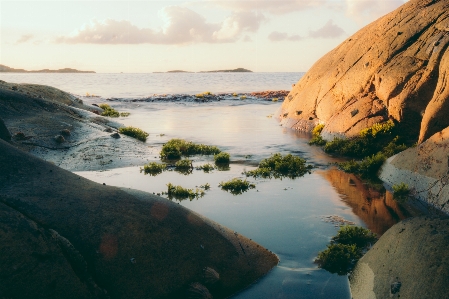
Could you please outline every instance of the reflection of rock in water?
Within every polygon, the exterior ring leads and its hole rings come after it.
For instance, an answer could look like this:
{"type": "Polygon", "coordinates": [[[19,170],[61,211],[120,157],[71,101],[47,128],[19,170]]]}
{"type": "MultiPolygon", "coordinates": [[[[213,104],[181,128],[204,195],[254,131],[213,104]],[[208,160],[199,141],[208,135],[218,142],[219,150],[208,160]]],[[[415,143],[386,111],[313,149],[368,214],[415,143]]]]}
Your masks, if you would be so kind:
{"type": "Polygon", "coordinates": [[[411,216],[411,214],[399,205],[393,198],[391,192],[380,192],[366,185],[358,178],[352,174],[346,173],[337,169],[331,169],[320,173],[322,176],[328,180],[341,196],[342,200],[351,207],[354,213],[364,221],[369,229],[380,236],[390,227],[401,220],[411,216]]]}

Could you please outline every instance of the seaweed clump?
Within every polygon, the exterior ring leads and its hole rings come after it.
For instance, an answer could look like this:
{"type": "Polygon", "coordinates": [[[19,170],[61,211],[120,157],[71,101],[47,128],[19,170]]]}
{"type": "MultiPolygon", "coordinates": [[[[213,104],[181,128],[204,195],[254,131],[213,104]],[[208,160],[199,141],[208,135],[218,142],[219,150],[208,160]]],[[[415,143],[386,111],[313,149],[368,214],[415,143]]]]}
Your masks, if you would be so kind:
{"type": "Polygon", "coordinates": [[[149,134],[142,130],[141,129],[130,126],[129,127],[125,127],[119,128],[119,132],[123,134],[137,139],[141,141],[145,142],[149,134]]]}
{"type": "Polygon", "coordinates": [[[187,175],[192,173],[193,165],[192,166],[192,161],[188,159],[184,159],[177,161],[175,164],[175,170],[180,173],[187,175]]]}
{"type": "Polygon", "coordinates": [[[167,194],[169,199],[171,200],[174,198],[181,201],[182,200],[188,199],[192,200],[195,198],[200,198],[204,196],[205,194],[204,190],[198,189],[198,187],[195,191],[192,189],[188,189],[181,186],[176,186],[168,182],[167,187],[167,194]]]}
{"type": "Polygon", "coordinates": [[[377,241],[377,236],[367,229],[361,227],[347,226],[341,227],[336,236],[332,238],[330,243],[325,250],[319,252],[315,262],[322,268],[332,273],[336,273],[339,275],[345,275],[352,271],[356,263],[363,255],[369,247],[377,241]]]}
{"type": "Polygon", "coordinates": [[[357,137],[350,139],[335,138],[331,141],[324,140],[321,135],[324,125],[319,125],[315,127],[312,133],[313,136],[309,143],[322,146],[325,152],[360,159],[337,163],[338,167],[346,172],[354,173],[366,178],[371,178],[376,176],[377,172],[386,159],[404,150],[408,147],[400,136],[393,121],[391,120],[383,123],[377,123],[370,127],[362,130],[357,137]]]}
{"type": "Polygon", "coordinates": [[[404,202],[408,199],[410,192],[409,186],[408,185],[404,183],[399,183],[401,184],[394,185],[392,186],[393,192],[393,199],[399,202],[404,202]]]}
{"type": "Polygon", "coordinates": [[[112,117],[117,117],[121,116],[122,117],[126,117],[130,115],[130,113],[128,112],[120,112],[111,107],[110,105],[106,104],[100,104],[99,107],[103,109],[103,113],[102,111],[101,116],[112,117]]]}
{"type": "Polygon", "coordinates": [[[174,160],[179,159],[183,156],[200,155],[206,155],[217,154],[221,152],[216,146],[212,146],[201,144],[196,144],[192,142],[181,139],[172,139],[163,145],[160,155],[162,159],[170,160],[174,160]]]}
{"type": "Polygon", "coordinates": [[[165,170],[166,170],[166,164],[164,163],[151,162],[149,163],[144,165],[143,168],[142,170],[141,168],[141,173],[143,170],[144,174],[150,174],[151,176],[155,176],[161,173],[165,170]]]}
{"type": "Polygon", "coordinates": [[[241,194],[249,189],[251,189],[255,188],[255,185],[247,181],[246,179],[244,180],[237,178],[232,179],[226,182],[222,182],[218,185],[223,190],[227,191],[234,195],[238,195],[241,194]]]}
{"type": "Polygon", "coordinates": [[[292,179],[303,176],[311,171],[313,167],[312,165],[306,165],[306,160],[299,157],[288,154],[283,157],[281,153],[276,153],[270,157],[262,160],[259,164],[258,168],[254,170],[245,172],[244,173],[247,177],[262,178],[280,178],[287,177],[292,179]]]}

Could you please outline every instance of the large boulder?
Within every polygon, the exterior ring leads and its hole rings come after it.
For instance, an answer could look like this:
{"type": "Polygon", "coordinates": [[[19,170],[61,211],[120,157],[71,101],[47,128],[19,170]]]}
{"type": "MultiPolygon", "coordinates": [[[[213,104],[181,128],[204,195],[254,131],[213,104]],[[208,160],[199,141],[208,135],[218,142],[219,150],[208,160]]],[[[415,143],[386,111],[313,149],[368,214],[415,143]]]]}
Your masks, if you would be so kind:
{"type": "Polygon", "coordinates": [[[323,134],[326,140],[336,136],[351,137],[358,135],[360,130],[379,122],[394,118],[410,137],[422,142],[437,132],[449,126],[449,90],[448,86],[449,72],[449,0],[411,0],[394,11],[361,29],[315,63],[293,88],[286,98],[278,115],[283,125],[296,129],[310,131],[317,123],[325,123],[323,134]]]}
{"type": "Polygon", "coordinates": [[[97,184],[17,149],[5,141],[0,141],[0,298],[185,298],[191,287],[199,288],[204,294],[210,292],[216,298],[226,297],[247,286],[268,272],[278,261],[276,256],[256,243],[169,200],[142,192],[97,184]],[[216,276],[212,282],[206,274],[207,269],[216,276]]]}
{"type": "Polygon", "coordinates": [[[404,183],[408,185],[411,191],[414,196],[447,213],[449,213],[449,176],[449,127],[432,136],[424,142],[416,147],[412,147],[388,159],[381,169],[379,176],[382,180],[390,185],[404,183]]]}
{"type": "Polygon", "coordinates": [[[390,228],[368,252],[365,256],[360,259],[350,277],[351,294],[353,299],[415,298],[425,299],[448,298],[449,288],[448,280],[449,274],[449,253],[447,249],[449,245],[449,219],[434,219],[423,217],[416,218],[410,218],[399,223],[390,228]]]}

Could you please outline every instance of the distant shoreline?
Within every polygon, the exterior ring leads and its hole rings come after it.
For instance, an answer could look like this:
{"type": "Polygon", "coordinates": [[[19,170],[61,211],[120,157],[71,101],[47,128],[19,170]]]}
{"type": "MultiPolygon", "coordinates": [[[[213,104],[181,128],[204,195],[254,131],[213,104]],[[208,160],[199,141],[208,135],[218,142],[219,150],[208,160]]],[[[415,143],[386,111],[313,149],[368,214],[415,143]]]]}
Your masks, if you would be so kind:
{"type": "Polygon", "coordinates": [[[94,71],[83,71],[75,69],[70,68],[66,68],[55,70],[46,69],[30,71],[23,69],[17,69],[9,67],[4,65],[0,65],[0,73],[97,73],[94,71]]]}
{"type": "Polygon", "coordinates": [[[246,72],[251,72],[253,71],[243,68],[235,68],[237,69],[222,70],[204,71],[195,72],[180,70],[173,70],[165,72],[152,72],[155,73],[224,73],[235,72],[239,73],[246,72]]]}

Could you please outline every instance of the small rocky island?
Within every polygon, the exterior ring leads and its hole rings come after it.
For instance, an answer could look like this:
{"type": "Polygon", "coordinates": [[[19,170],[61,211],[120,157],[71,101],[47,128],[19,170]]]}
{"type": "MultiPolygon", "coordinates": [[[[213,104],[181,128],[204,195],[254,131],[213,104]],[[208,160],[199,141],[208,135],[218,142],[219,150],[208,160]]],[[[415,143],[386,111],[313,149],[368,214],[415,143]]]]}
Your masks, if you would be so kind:
{"type": "MultiPolygon", "coordinates": [[[[253,71],[243,68],[238,68],[234,69],[221,70],[205,71],[201,71],[196,73],[220,73],[225,72],[223,73],[238,72],[251,72],[253,71]]],[[[172,71],[162,72],[152,72],[155,73],[195,73],[193,72],[181,70],[170,70],[172,71]]]]}
{"type": "Polygon", "coordinates": [[[66,68],[55,70],[46,69],[30,71],[23,69],[17,69],[9,67],[4,65],[0,65],[0,73],[50,73],[95,73],[95,71],[83,71],[70,68],[66,68]]]}

